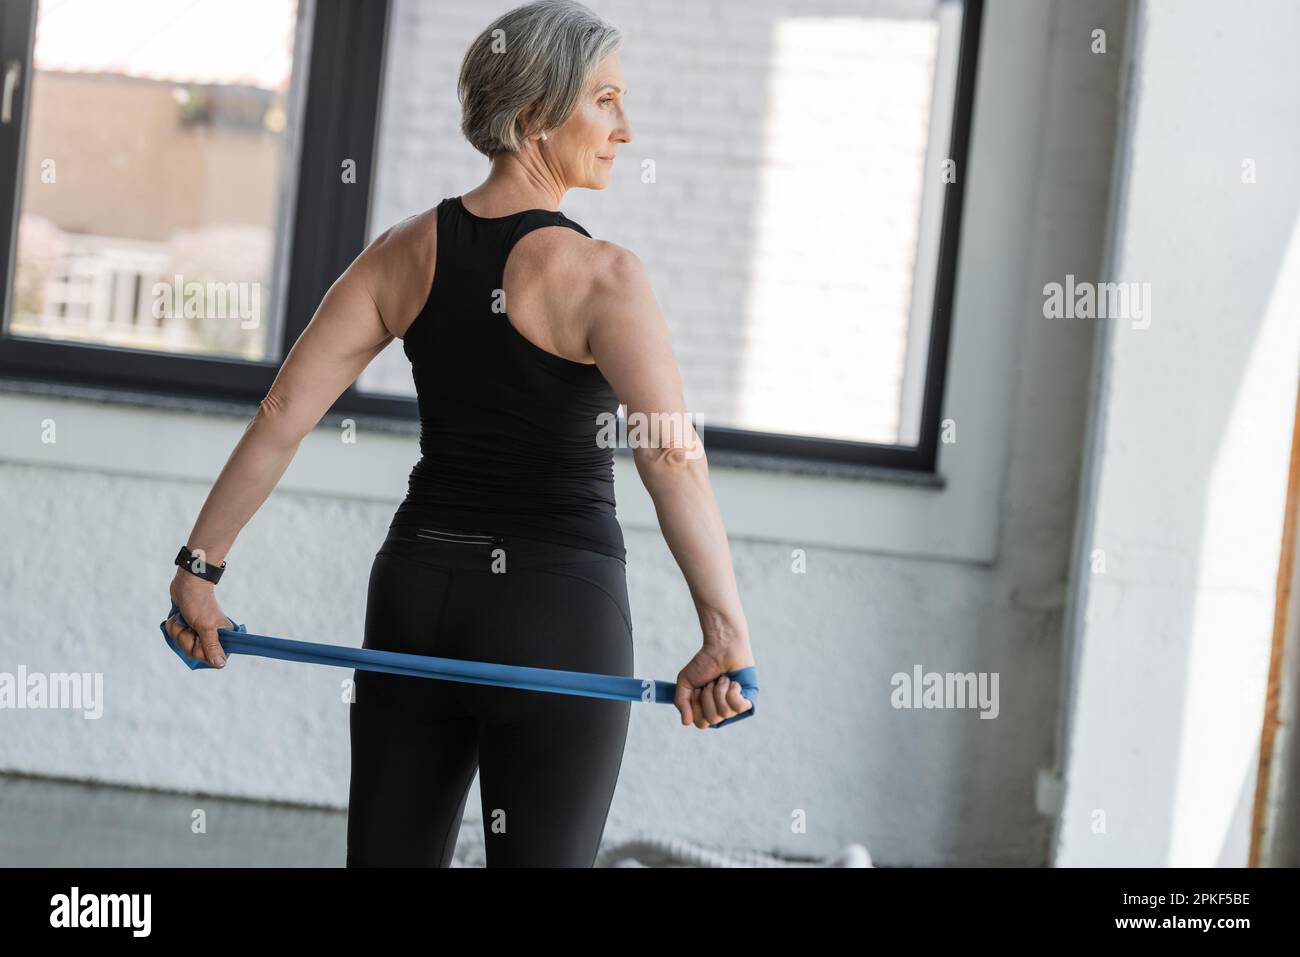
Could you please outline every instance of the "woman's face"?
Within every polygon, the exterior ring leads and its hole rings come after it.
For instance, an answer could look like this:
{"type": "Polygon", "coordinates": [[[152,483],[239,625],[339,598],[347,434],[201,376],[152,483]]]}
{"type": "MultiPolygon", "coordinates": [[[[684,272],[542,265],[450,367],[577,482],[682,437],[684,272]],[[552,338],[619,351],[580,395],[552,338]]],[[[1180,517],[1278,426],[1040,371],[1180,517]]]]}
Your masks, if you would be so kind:
{"type": "Polygon", "coordinates": [[[611,54],[602,61],[591,84],[579,105],[565,123],[556,130],[549,131],[547,141],[535,141],[544,159],[557,167],[566,185],[571,188],[603,189],[608,185],[618,144],[630,142],[632,137],[631,127],[623,103],[625,92],[621,64],[617,54],[611,54]]]}

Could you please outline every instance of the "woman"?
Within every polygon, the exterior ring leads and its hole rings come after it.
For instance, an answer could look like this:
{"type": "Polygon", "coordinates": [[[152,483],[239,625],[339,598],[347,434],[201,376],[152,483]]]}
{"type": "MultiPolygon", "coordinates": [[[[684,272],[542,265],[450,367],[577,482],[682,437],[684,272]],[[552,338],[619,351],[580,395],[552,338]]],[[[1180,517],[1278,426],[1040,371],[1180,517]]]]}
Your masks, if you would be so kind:
{"type": "MultiPolygon", "coordinates": [[[[683,725],[704,729],[753,707],[724,673],[754,664],[724,530],[697,434],[690,426],[668,333],[640,260],[626,249],[595,239],[557,208],[569,188],[605,189],[620,144],[631,142],[616,30],[577,2],[542,0],[501,15],[473,42],[461,65],[462,132],[492,163],[484,183],[390,228],[365,249],[334,284],[289,355],[199,514],[187,546],[216,566],[279,479],[301,440],[366,366],[396,336],[411,361],[422,423],[420,460],[371,569],[363,647],[547,668],[630,676],[633,662],[623,538],[614,509],[612,452],[599,433],[621,400],[632,417],[668,414],[684,431],[660,430],[658,445],[633,448],[636,469],[654,502],[664,537],[686,578],[702,630],[702,647],[678,674],[675,703],[683,725]]],[[[628,702],[357,671],[350,720],[352,754],[347,864],[450,866],[468,789],[479,771],[488,865],[593,866],[622,760],[630,708],[628,702]]],[[[229,627],[210,584],[181,565],[170,592],[193,631],[169,621],[168,630],[185,653],[221,668],[217,627],[229,627]]]]}

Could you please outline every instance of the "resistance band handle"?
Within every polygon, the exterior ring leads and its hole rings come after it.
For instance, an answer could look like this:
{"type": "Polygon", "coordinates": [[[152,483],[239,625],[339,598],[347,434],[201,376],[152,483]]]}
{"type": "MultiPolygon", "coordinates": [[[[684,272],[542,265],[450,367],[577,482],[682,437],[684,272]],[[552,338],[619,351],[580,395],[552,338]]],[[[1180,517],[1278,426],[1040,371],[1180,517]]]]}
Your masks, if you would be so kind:
{"type": "MultiPolygon", "coordinates": [[[[222,642],[222,648],[227,657],[235,653],[260,655],[287,660],[302,660],[397,673],[412,673],[412,661],[421,667],[413,673],[430,678],[427,667],[440,659],[375,650],[344,648],[249,635],[245,626],[229,619],[235,628],[218,628],[218,636],[245,636],[231,647],[222,642]],[[397,668],[374,664],[379,657],[389,661],[400,658],[405,663],[397,668]],[[322,658],[319,652],[328,652],[328,658],[322,658]],[[310,656],[302,649],[310,649],[310,656]]],[[[551,677],[562,676],[571,682],[575,681],[626,684],[631,690],[599,691],[595,696],[675,704],[676,684],[664,681],[653,681],[653,698],[646,697],[651,682],[640,679],[566,672],[548,672],[543,669],[510,668],[513,673],[526,672],[551,677]]],[[[756,666],[748,666],[725,674],[742,687],[741,695],[751,702],[751,709],[709,726],[713,730],[751,717],[756,713],[758,690],[756,666]]],[[[174,614],[183,626],[190,627],[173,600],[169,612],[159,627],[168,646],[191,670],[210,669],[212,665],[189,657],[175,644],[165,625],[174,614]]],[[[520,678],[479,681],[463,672],[452,679],[510,687],[533,687],[537,690],[557,691],[555,687],[538,688],[532,684],[519,684],[520,678]]],[[[482,663],[455,661],[444,664],[481,669],[485,667],[482,663]]],[[[580,694],[593,692],[588,690],[566,692],[580,694]]]]}
{"type": "MultiPolygon", "coordinates": [[[[176,654],[191,670],[210,669],[212,666],[201,660],[188,658],[183,651],[176,645],[166,628],[166,621],[176,614],[180,624],[185,627],[189,627],[189,623],[184,618],[176,604],[172,601],[170,609],[166,617],[159,627],[167,644],[176,654]]],[[[235,625],[235,629],[218,629],[218,636],[219,640],[222,633],[246,633],[246,626],[236,623],[231,617],[230,621],[235,625]]],[[[227,650],[223,647],[223,653],[227,650]]]]}
{"type": "Polygon", "coordinates": [[[720,728],[738,721],[752,717],[756,713],[758,692],[757,675],[756,667],[748,666],[737,670],[725,673],[731,680],[740,684],[742,697],[750,701],[751,705],[749,710],[726,719],[709,727],[713,729],[720,728]]]}

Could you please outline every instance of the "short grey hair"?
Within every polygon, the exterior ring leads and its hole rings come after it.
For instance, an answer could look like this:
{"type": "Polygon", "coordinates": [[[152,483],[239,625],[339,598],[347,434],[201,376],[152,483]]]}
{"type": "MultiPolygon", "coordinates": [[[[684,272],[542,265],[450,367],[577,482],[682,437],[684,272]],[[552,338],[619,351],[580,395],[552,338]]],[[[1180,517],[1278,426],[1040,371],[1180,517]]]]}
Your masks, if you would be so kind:
{"type": "Polygon", "coordinates": [[[558,128],[571,116],[600,62],[622,45],[623,33],[576,0],[537,0],[500,15],[472,42],[461,64],[458,81],[458,94],[462,108],[461,131],[472,146],[490,159],[499,154],[519,151],[530,133],[558,128]],[[529,109],[529,130],[521,129],[521,114],[529,109]]]}

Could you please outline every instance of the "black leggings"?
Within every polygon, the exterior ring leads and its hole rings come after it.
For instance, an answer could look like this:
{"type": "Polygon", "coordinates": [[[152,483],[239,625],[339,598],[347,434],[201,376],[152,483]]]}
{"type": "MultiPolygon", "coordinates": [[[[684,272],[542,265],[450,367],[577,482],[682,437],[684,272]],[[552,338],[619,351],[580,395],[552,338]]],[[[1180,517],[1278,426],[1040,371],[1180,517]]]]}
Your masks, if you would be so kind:
{"type": "MultiPolygon", "coordinates": [[[[347,835],[347,866],[450,866],[467,797],[475,772],[479,771],[487,866],[593,867],[621,766],[631,702],[354,670],[355,698],[350,707],[351,765],[347,835]]],[[[625,676],[632,676],[633,646],[624,561],[598,552],[543,542],[439,527],[393,525],[374,559],[369,580],[363,647],[451,658],[625,676]]]]}

